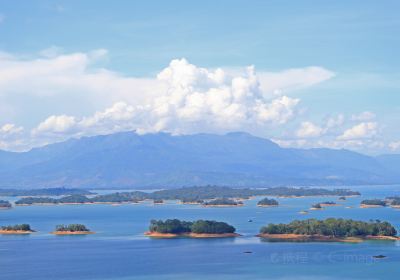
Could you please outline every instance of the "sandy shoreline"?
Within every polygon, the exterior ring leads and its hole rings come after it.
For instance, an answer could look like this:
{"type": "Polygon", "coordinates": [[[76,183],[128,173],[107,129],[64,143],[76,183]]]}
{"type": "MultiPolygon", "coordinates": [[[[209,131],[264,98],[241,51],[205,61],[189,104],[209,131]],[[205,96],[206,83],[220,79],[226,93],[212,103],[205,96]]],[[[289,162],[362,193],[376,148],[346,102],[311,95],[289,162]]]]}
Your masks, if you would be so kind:
{"type": "Polygon", "coordinates": [[[8,234],[12,235],[17,234],[30,234],[35,232],[31,230],[31,231],[14,230],[13,230],[0,230],[0,234],[8,234]]]}
{"type": "Polygon", "coordinates": [[[323,207],[328,207],[341,206],[341,204],[335,204],[337,203],[333,204],[327,204],[321,203],[320,205],[323,207]]]}
{"type": "Polygon", "coordinates": [[[167,233],[149,232],[145,232],[144,235],[149,237],[158,238],[175,238],[179,237],[194,238],[221,238],[238,237],[242,235],[235,233],[215,234],[203,234],[189,233],[175,234],[167,233]]]}
{"type": "Polygon", "coordinates": [[[362,204],[361,203],[360,208],[381,208],[386,206],[380,205],[372,205],[362,204]]]}
{"type": "Polygon", "coordinates": [[[257,237],[268,239],[272,241],[288,241],[311,242],[347,242],[356,243],[365,241],[370,240],[388,240],[395,241],[400,240],[400,238],[395,236],[374,236],[352,237],[342,237],[344,238],[330,236],[314,235],[289,234],[258,234],[257,237]]]}

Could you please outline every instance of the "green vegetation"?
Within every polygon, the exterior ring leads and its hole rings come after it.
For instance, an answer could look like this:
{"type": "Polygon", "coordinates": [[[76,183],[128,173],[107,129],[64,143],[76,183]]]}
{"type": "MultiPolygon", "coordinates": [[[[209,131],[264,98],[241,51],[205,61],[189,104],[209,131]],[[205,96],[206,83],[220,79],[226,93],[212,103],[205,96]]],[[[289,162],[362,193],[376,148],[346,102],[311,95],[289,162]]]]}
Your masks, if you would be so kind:
{"type": "Polygon", "coordinates": [[[53,188],[31,189],[24,190],[16,189],[0,189],[0,196],[52,196],[73,195],[78,194],[82,195],[86,195],[95,194],[87,190],[70,188],[66,188],[60,187],[62,188],[53,188]]]}
{"type": "Polygon", "coordinates": [[[204,202],[204,200],[200,199],[183,199],[182,198],[181,203],[186,204],[203,204],[204,202]]]}
{"type": "Polygon", "coordinates": [[[150,233],[151,232],[164,233],[179,234],[186,233],[190,233],[191,231],[192,222],[182,221],[181,221],[177,219],[168,219],[164,221],[160,220],[151,220],[149,228],[150,233]]]}
{"type": "Polygon", "coordinates": [[[1,228],[0,229],[4,231],[32,231],[32,230],[29,224],[19,224],[15,225],[1,226],[1,228]]]}
{"type": "Polygon", "coordinates": [[[90,231],[85,225],[81,224],[72,224],[68,225],[57,225],[55,231],[58,232],[88,232],[90,231]]]}
{"type": "Polygon", "coordinates": [[[296,197],[305,196],[343,196],[360,195],[360,193],[346,189],[339,189],[331,190],[320,188],[302,188],[280,187],[276,187],[261,189],[257,189],[243,188],[239,189],[227,187],[211,186],[200,186],[198,187],[188,187],[166,190],[156,191],[152,193],[143,193],[145,198],[152,199],[177,200],[202,200],[220,198],[241,198],[246,199],[255,196],[292,196],[296,197]]]}
{"type": "Polygon", "coordinates": [[[128,193],[111,193],[113,194],[99,195],[92,198],[88,198],[87,196],[81,195],[75,195],[65,196],[58,199],[54,198],[46,197],[30,197],[22,198],[15,202],[17,206],[18,205],[27,205],[47,203],[52,204],[75,203],[113,203],[138,202],[138,200],[134,198],[128,193]]]}
{"type": "Polygon", "coordinates": [[[341,196],[340,198],[339,196],[339,200],[346,200],[346,197],[345,196],[341,196]]]}
{"type": "Polygon", "coordinates": [[[10,202],[5,200],[0,200],[0,208],[11,208],[12,206],[10,202]]]}
{"type": "Polygon", "coordinates": [[[135,203],[148,197],[145,197],[147,196],[141,194],[141,192],[119,192],[115,193],[101,195],[98,195],[92,198],[91,197],[91,202],[98,203],[135,203]]]}
{"type": "Polygon", "coordinates": [[[91,199],[90,199],[83,195],[70,195],[61,198],[57,200],[57,203],[90,203],[92,202],[91,199]]]}
{"type": "Polygon", "coordinates": [[[344,189],[330,190],[319,188],[298,188],[280,187],[261,189],[236,189],[227,187],[209,186],[203,187],[189,187],[167,190],[156,191],[151,193],[138,191],[128,192],[118,192],[109,194],[97,195],[90,198],[82,194],[73,194],[68,197],[63,197],[58,199],[45,197],[30,197],[22,198],[15,203],[18,205],[24,204],[31,205],[29,204],[50,203],[56,204],[63,203],[135,203],[146,199],[157,200],[178,200],[190,202],[200,202],[205,200],[220,199],[232,199],[241,198],[245,199],[254,196],[289,196],[293,197],[306,196],[340,196],[359,195],[360,193],[344,189]]]}
{"type": "Polygon", "coordinates": [[[205,202],[201,205],[208,206],[238,206],[243,205],[243,202],[225,198],[221,198],[219,199],[215,199],[208,201],[205,202]]]}
{"type": "Polygon", "coordinates": [[[15,204],[18,205],[24,205],[41,204],[57,204],[58,202],[58,200],[53,198],[47,197],[25,197],[27,198],[22,198],[16,201],[15,204]]]}
{"type": "Polygon", "coordinates": [[[361,201],[362,206],[363,205],[374,206],[386,206],[386,202],[385,200],[377,199],[369,199],[361,201]]]}
{"type": "Polygon", "coordinates": [[[198,220],[194,222],[182,221],[175,219],[169,219],[164,221],[160,220],[152,220],[149,227],[150,232],[164,233],[173,234],[185,234],[189,233],[204,234],[215,234],[234,233],[236,229],[232,226],[224,222],[220,222],[207,220],[198,220]]]}
{"type": "Polygon", "coordinates": [[[200,220],[193,222],[193,223],[191,227],[191,232],[198,234],[216,234],[233,233],[237,230],[232,226],[224,222],[211,221],[207,220],[200,220]]]}
{"type": "Polygon", "coordinates": [[[262,206],[275,206],[279,205],[278,201],[274,199],[263,198],[265,199],[260,200],[257,204],[257,205],[262,206]]]}
{"type": "Polygon", "coordinates": [[[395,236],[397,233],[396,229],[388,222],[382,222],[378,220],[367,222],[342,219],[329,218],[324,220],[309,219],[300,221],[298,220],[293,221],[288,224],[270,224],[261,228],[260,231],[261,234],[289,234],[312,235],[317,235],[337,237],[364,237],[368,235],[375,236],[395,236]]]}

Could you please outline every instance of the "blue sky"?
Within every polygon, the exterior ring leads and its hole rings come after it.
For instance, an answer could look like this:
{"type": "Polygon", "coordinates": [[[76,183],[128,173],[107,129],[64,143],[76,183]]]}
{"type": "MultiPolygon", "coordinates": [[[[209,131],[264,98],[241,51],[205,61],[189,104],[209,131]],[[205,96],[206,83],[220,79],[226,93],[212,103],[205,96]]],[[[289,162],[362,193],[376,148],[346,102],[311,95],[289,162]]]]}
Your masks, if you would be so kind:
{"type": "MultiPolygon", "coordinates": [[[[400,58],[397,54],[400,46],[400,3],[396,1],[197,1],[120,1],[116,4],[111,1],[31,1],[17,4],[12,1],[0,1],[0,50],[3,58],[0,62],[2,73],[19,73],[0,80],[0,149],[23,149],[69,138],[128,129],[138,129],[145,132],[168,131],[174,133],[219,132],[234,130],[245,130],[263,137],[271,138],[285,146],[349,148],[367,153],[400,152],[400,83],[400,58]],[[224,89],[234,79],[203,81],[201,68],[213,73],[218,67],[233,77],[244,77],[251,85],[251,78],[244,69],[253,64],[262,88],[257,90],[249,86],[246,99],[239,97],[212,112],[198,107],[213,101],[211,88],[224,89]],[[185,84],[193,93],[174,85],[177,73],[191,71],[190,65],[195,66],[196,80],[185,84]],[[104,113],[118,103],[123,103],[131,114],[122,121],[119,115],[105,121],[104,113]],[[84,76],[74,77],[81,82],[72,84],[63,81],[74,79],[67,68],[60,69],[57,58],[63,58],[63,68],[67,64],[84,76]],[[166,85],[152,85],[158,83],[157,75],[167,68],[176,74],[161,79],[166,85]],[[86,129],[96,112],[103,117],[102,123],[86,129]],[[108,94],[94,88],[98,78],[111,90],[108,94]],[[159,113],[160,102],[171,104],[167,113],[159,113]],[[45,71],[46,75],[25,77],[30,70],[33,74],[45,71]],[[128,84],[133,88],[130,92],[122,92],[121,87],[128,84]],[[186,62],[170,66],[171,61],[183,58],[186,62]],[[107,78],[99,75],[94,79],[91,74],[107,71],[107,78]],[[170,96],[186,93],[179,102],[170,96]],[[137,108],[146,106],[151,107],[151,113],[137,108]],[[57,73],[46,80],[47,71],[57,73]],[[199,91],[205,100],[195,99],[199,91]],[[263,114],[258,111],[260,102],[263,106],[263,114]],[[277,83],[276,89],[267,86],[277,83]],[[318,67],[315,71],[310,71],[311,66],[318,67]],[[314,82],[303,82],[311,77],[314,82]],[[42,78],[41,85],[34,84],[42,78]],[[240,114],[251,116],[243,119],[240,114]],[[67,75],[61,83],[61,75],[67,75]],[[288,72],[297,69],[297,73],[288,72]]],[[[230,87],[233,96],[236,88],[230,87]]]]}

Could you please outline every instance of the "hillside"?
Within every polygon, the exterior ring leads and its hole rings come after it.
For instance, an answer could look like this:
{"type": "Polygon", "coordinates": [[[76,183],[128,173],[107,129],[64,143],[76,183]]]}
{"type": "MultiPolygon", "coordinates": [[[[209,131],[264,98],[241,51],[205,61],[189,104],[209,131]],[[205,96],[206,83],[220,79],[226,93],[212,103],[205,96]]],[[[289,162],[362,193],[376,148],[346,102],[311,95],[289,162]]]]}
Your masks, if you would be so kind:
{"type": "Polygon", "coordinates": [[[386,161],[384,157],[375,158],[346,150],[316,149],[285,149],[266,139],[260,138],[244,133],[229,133],[225,135],[201,134],[178,136],[162,133],[141,135],[131,132],[123,132],[115,134],[74,139],[20,153],[1,151],[0,156],[0,187],[22,187],[27,188],[64,186],[69,187],[169,187],[214,184],[220,185],[243,186],[302,185],[310,184],[314,185],[327,184],[339,185],[348,184],[381,184],[399,182],[399,172],[386,161]]]}

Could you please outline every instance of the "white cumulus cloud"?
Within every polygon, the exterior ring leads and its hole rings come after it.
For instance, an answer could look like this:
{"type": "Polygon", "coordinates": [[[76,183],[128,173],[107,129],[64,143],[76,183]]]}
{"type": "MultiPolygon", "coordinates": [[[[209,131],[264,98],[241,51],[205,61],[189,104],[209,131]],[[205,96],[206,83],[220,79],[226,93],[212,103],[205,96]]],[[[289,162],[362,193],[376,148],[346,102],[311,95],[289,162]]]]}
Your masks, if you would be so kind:
{"type": "Polygon", "coordinates": [[[166,91],[148,103],[139,105],[132,105],[125,102],[117,102],[110,107],[91,116],[80,118],[64,115],[54,115],[49,117],[34,129],[34,135],[42,133],[64,136],[66,132],[75,135],[88,135],[108,133],[126,130],[136,130],[141,133],[165,131],[175,133],[185,133],[234,130],[246,130],[246,126],[256,126],[264,128],[270,125],[284,124],[294,117],[299,100],[284,95],[271,100],[265,99],[261,92],[258,80],[253,67],[247,68],[241,76],[230,76],[220,69],[213,71],[197,67],[183,59],[171,61],[170,65],[162,71],[157,77],[160,83],[164,83],[166,91]]]}
{"type": "Polygon", "coordinates": [[[338,136],[338,140],[354,140],[366,138],[370,138],[376,135],[378,131],[378,124],[375,122],[364,122],[356,125],[344,131],[343,135],[338,136]]]}
{"type": "Polygon", "coordinates": [[[370,121],[376,118],[376,117],[375,113],[369,111],[365,111],[359,114],[353,114],[351,118],[354,121],[370,121]]]}
{"type": "Polygon", "coordinates": [[[324,129],[318,126],[311,122],[307,121],[306,122],[302,122],[299,128],[296,132],[296,136],[300,138],[310,138],[317,137],[321,136],[324,131],[324,129]]]}
{"type": "Polygon", "coordinates": [[[235,130],[258,132],[265,135],[270,128],[288,123],[298,115],[300,99],[289,96],[288,92],[320,83],[333,77],[334,73],[321,67],[310,67],[285,70],[277,73],[267,72],[256,73],[254,66],[241,69],[207,69],[191,64],[185,59],[175,59],[155,77],[141,78],[126,76],[99,66],[107,55],[107,50],[101,49],[85,53],[76,53],[64,54],[62,48],[54,46],[40,52],[39,57],[17,56],[7,53],[0,53],[0,113],[27,114],[30,123],[37,119],[37,126],[25,130],[26,147],[75,136],[103,134],[127,130],[135,130],[141,133],[164,131],[178,134],[204,132],[223,132],[235,130]],[[34,111],[29,104],[36,104],[34,111]]]}

